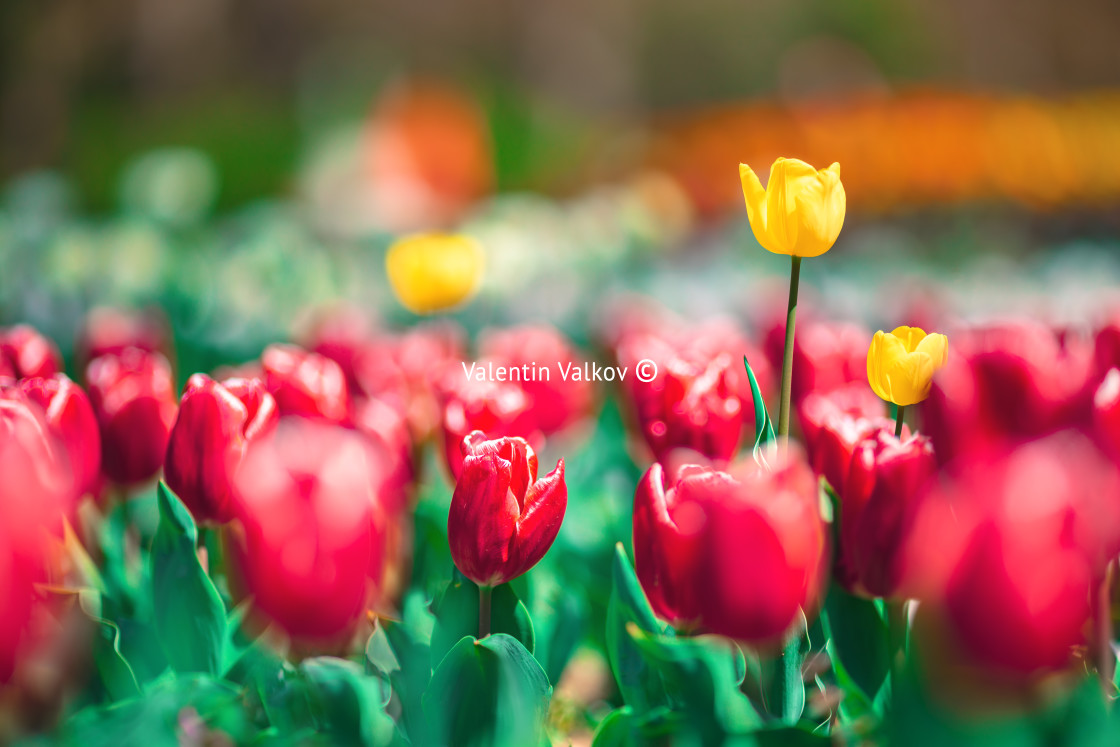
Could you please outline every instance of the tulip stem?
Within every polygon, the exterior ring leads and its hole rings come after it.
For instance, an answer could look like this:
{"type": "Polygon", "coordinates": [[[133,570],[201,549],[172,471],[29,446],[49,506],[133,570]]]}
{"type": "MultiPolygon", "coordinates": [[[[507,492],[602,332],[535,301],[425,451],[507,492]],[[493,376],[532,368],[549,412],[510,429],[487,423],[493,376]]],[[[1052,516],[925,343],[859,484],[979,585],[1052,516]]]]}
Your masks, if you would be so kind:
{"type": "Polygon", "coordinates": [[[479,586],[479,624],[478,639],[486,638],[490,633],[491,621],[491,601],[493,588],[489,586],[479,586]]]}
{"type": "Polygon", "coordinates": [[[897,405],[895,430],[894,434],[896,438],[901,438],[904,421],[905,405],[897,405]]]}
{"type": "Polygon", "coordinates": [[[791,269],[785,333],[785,340],[781,381],[781,397],[779,406],[778,429],[777,437],[784,444],[788,441],[793,362],[795,326],[801,257],[797,256],[791,256],[791,269]]]}
{"type": "MultiPolygon", "coordinates": [[[[892,676],[896,679],[901,675],[906,655],[909,622],[905,601],[886,601],[888,644],[892,676]]],[[[891,685],[897,688],[897,682],[891,685]]]]}
{"type": "Polygon", "coordinates": [[[1116,655],[1112,647],[1111,590],[1113,578],[1118,562],[1114,559],[1106,565],[1104,576],[1097,591],[1096,610],[1096,651],[1098,675],[1106,692],[1111,692],[1116,668],[1116,655]]]}

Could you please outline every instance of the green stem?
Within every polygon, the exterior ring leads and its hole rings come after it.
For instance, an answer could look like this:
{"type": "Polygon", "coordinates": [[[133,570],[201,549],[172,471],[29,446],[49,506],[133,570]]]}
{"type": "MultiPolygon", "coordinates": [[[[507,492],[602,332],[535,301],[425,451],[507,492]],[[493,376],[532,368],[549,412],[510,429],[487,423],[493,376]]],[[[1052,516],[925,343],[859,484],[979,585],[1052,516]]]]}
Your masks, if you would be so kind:
{"type": "Polygon", "coordinates": [[[1104,577],[1097,591],[1096,608],[1096,631],[1095,652],[1097,659],[1098,675],[1106,692],[1111,692],[1112,685],[1116,668],[1116,656],[1112,648],[1111,589],[1112,581],[1118,562],[1113,558],[1106,566],[1104,577]]]}
{"type": "Polygon", "coordinates": [[[491,621],[491,609],[492,587],[488,586],[479,586],[479,624],[478,639],[486,638],[490,633],[491,621]]]}
{"type": "MultiPolygon", "coordinates": [[[[892,675],[896,680],[901,673],[906,656],[909,622],[905,606],[905,600],[895,601],[889,600],[885,602],[887,614],[888,636],[888,644],[892,675]]],[[[898,686],[896,682],[892,682],[892,687],[898,686]]]]}
{"type": "Polygon", "coordinates": [[[900,404],[897,408],[895,430],[894,434],[896,438],[901,438],[904,421],[904,415],[906,406],[900,404]]]}
{"type": "Polygon", "coordinates": [[[796,313],[801,257],[791,255],[791,269],[785,333],[785,341],[781,381],[781,396],[779,408],[778,429],[777,437],[784,444],[788,441],[793,360],[796,313]]]}

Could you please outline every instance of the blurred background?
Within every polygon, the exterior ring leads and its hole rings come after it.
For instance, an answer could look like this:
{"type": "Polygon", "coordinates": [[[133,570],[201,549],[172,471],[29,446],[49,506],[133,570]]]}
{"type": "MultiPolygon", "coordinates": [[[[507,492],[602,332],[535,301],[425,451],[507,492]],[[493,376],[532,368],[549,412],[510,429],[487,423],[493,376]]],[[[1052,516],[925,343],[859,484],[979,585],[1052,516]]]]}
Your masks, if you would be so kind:
{"type": "Polygon", "coordinates": [[[105,303],[161,306],[201,366],[251,356],[267,341],[288,337],[308,307],[344,302],[378,312],[390,325],[413,320],[391,302],[382,271],[383,250],[397,234],[453,227],[476,235],[487,249],[489,270],[483,297],[459,319],[469,328],[526,317],[549,318],[579,339],[603,298],[620,291],[641,291],[687,313],[732,312],[751,317],[782,287],[786,264],[758,249],[746,223],[735,166],[742,160],[763,173],[778,154],[842,166],[850,213],[840,243],[804,277],[821,309],[883,325],[907,322],[921,303],[970,317],[1030,311],[1064,322],[1086,321],[1114,302],[1120,190],[1120,5],[1106,0],[1062,4],[1046,0],[869,0],[855,4],[817,0],[647,0],[337,2],[232,0],[7,0],[0,11],[0,323],[30,321],[65,343],[88,306],[105,303]]]}

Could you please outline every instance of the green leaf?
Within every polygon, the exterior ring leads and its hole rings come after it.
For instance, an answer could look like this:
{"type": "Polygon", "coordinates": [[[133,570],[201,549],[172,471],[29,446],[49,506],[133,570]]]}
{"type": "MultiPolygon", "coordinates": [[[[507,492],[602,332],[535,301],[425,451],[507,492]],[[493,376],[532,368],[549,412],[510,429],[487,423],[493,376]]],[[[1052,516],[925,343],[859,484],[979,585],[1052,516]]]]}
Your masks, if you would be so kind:
{"type": "Polygon", "coordinates": [[[624,702],[640,715],[656,707],[669,704],[665,689],[656,670],[650,666],[628,630],[628,626],[633,625],[640,631],[660,635],[668,632],[655,616],[643,591],[623,547],[620,542],[616,547],[612,573],[613,589],[607,612],[606,642],[609,661],[624,702]]]}
{"type": "Polygon", "coordinates": [[[308,682],[309,699],[318,732],[334,743],[378,747],[391,744],[395,733],[394,721],[382,710],[387,697],[383,684],[376,677],[365,675],[357,664],[333,657],[325,656],[304,660],[299,668],[308,682]]]}
{"type": "MultiPolygon", "coordinates": [[[[433,605],[435,623],[431,638],[431,660],[434,668],[450,650],[463,638],[469,636],[476,637],[478,633],[479,615],[479,590],[477,585],[456,571],[453,578],[433,605]]],[[[491,633],[508,633],[519,641],[532,653],[535,647],[535,631],[527,609],[508,583],[493,588],[491,603],[491,633]]]]}
{"type": "Polygon", "coordinates": [[[429,610],[427,602],[422,593],[413,591],[404,599],[402,621],[379,619],[373,635],[367,645],[367,666],[377,670],[382,677],[388,679],[401,704],[400,728],[415,745],[427,744],[427,722],[423,710],[422,698],[428,687],[432,673],[430,646],[435,621],[429,610]],[[377,639],[383,635],[389,650],[386,654],[381,648],[382,642],[377,639]],[[393,661],[400,665],[394,670],[393,661]]]}
{"type": "Polygon", "coordinates": [[[743,360],[751,389],[755,420],[755,439],[752,453],[755,460],[760,466],[768,467],[768,459],[773,460],[777,455],[777,443],[775,431],[764,402],[755,376],[745,354],[743,360]]]}
{"type": "Polygon", "coordinates": [[[638,726],[638,720],[629,706],[624,706],[609,713],[600,723],[593,736],[592,747],[640,747],[643,743],[638,726]]]}
{"type": "Polygon", "coordinates": [[[745,662],[736,644],[716,636],[704,636],[693,638],[674,638],[642,631],[632,622],[627,629],[645,658],[658,673],[677,709],[682,710],[693,733],[705,743],[713,743],[727,735],[751,731],[762,725],[762,720],[739,687],[745,673],[745,662]]]}
{"type": "Polygon", "coordinates": [[[200,563],[196,549],[197,531],[190,513],[176,496],[160,481],[158,492],[160,519],[151,550],[151,588],[156,632],[172,669],[177,672],[200,672],[218,675],[223,669],[223,654],[227,633],[225,609],[219,594],[200,563]]]}
{"type": "Polygon", "coordinates": [[[805,658],[811,649],[807,631],[807,620],[802,612],[793,629],[787,634],[787,638],[778,657],[761,657],[763,685],[766,707],[771,714],[788,725],[795,725],[800,719],[806,702],[805,685],[802,669],[805,658]]]}
{"type": "Polygon", "coordinates": [[[854,596],[833,584],[828,593],[821,619],[827,641],[826,646],[839,686],[848,694],[840,707],[845,711],[855,711],[854,715],[861,715],[861,711],[873,709],[873,700],[886,680],[890,667],[890,661],[887,625],[874,602],[854,596]]]}
{"type": "Polygon", "coordinates": [[[131,666],[121,652],[120,642],[121,638],[120,630],[115,623],[100,617],[100,598],[96,591],[84,590],[79,593],[79,605],[84,613],[98,625],[93,647],[93,657],[99,680],[109,698],[114,701],[122,700],[139,694],[141,690],[131,666]]]}
{"type": "Polygon", "coordinates": [[[428,721],[431,743],[443,745],[508,745],[515,747],[538,744],[543,736],[543,725],[552,689],[543,670],[530,653],[518,640],[500,632],[479,641],[470,637],[460,639],[433,673],[431,682],[423,698],[423,709],[428,721]]]}
{"type": "Polygon", "coordinates": [[[563,583],[557,574],[539,566],[530,574],[533,587],[531,609],[536,637],[536,646],[533,652],[551,681],[559,681],[561,674],[584,635],[587,625],[589,613],[584,590],[575,588],[571,582],[563,583]]]}

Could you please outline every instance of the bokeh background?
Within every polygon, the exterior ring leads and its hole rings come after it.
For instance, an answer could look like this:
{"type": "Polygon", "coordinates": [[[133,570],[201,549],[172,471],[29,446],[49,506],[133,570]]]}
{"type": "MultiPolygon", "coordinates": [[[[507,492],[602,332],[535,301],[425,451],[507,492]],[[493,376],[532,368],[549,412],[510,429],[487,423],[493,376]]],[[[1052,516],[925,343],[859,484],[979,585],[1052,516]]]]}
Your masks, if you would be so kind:
{"type": "Polygon", "coordinates": [[[810,299],[823,311],[888,326],[944,314],[978,317],[1030,311],[1061,323],[1091,322],[1113,303],[1120,186],[1120,6],[1106,0],[947,1],[699,0],[692,2],[613,0],[523,3],[510,0],[383,2],[105,0],[7,1],[0,10],[0,322],[29,321],[66,344],[86,309],[95,304],[159,305],[170,318],[191,369],[248,357],[268,341],[290,337],[309,308],[342,302],[377,312],[389,324],[410,322],[386,291],[381,256],[394,236],[417,229],[460,228],[480,238],[491,260],[483,296],[459,317],[470,329],[522,318],[548,318],[578,338],[616,291],[644,292],[685,313],[758,315],[781,290],[785,265],[758,249],[746,224],[735,167],[742,160],[763,171],[777,154],[800,157],[822,166],[840,160],[851,207],[838,247],[805,275],[810,299]]]}

